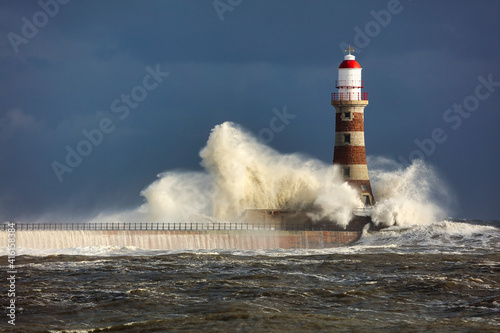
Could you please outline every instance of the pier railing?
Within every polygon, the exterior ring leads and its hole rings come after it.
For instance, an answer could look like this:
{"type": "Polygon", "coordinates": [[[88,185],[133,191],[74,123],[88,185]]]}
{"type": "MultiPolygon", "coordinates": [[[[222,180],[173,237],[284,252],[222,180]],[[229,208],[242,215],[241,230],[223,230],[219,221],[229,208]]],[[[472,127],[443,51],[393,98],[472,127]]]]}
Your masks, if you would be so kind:
{"type": "MultiPolygon", "coordinates": [[[[267,223],[248,223],[244,222],[232,223],[209,223],[193,222],[171,223],[143,223],[140,222],[136,223],[14,223],[14,227],[16,231],[50,231],[59,230],[66,231],[71,230],[84,231],[88,230],[103,231],[107,230],[112,231],[128,230],[133,231],[190,231],[213,230],[294,230],[317,231],[330,231],[339,230],[339,227],[335,225],[320,225],[299,223],[295,224],[267,223]]],[[[12,223],[4,223],[0,229],[6,231],[12,227],[12,223]]]]}

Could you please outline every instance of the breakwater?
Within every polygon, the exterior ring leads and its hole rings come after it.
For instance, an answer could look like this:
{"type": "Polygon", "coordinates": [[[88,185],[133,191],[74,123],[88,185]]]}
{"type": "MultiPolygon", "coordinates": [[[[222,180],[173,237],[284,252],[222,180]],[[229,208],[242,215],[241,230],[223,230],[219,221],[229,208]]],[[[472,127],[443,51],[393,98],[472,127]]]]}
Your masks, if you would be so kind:
{"type": "MultiPolygon", "coordinates": [[[[34,249],[58,249],[99,246],[127,246],[145,249],[265,249],[281,248],[285,249],[302,248],[308,249],[325,248],[346,245],[357,241],[361,236],[361,231],[348,231],[330,230],[326,227],[295,230],[290,225],[286,227],[275,224],[227,223],[204,224],[200,223],[137,223],[123,224],[119,223],[71,224],[41,223],[37,224],[16,224],[16,247],[34,249]]],[[[7,242],[7,232],[5,228],[0,234],[0,247],[6,248],[7,242]]]]}

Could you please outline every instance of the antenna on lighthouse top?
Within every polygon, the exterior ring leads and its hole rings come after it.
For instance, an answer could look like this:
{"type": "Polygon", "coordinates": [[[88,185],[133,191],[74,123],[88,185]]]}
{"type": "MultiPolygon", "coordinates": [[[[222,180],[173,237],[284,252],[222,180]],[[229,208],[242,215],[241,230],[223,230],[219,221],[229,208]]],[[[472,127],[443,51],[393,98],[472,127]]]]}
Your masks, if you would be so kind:
{"type": "Polygon", "coordinates": [[[355,52],[354,48],[349,45],[348,49],[345,50],[345,52],[348,52],[348,55],[351,55],[351,52],[355,52]]]}
{"type": "Polygon", "coordinates": [[[355,56],[350,53],[355,51],[353,47],[352,48],[350,44],[348,48],[349,49],[345,49],[345,52],[349,53],[344,56],[344,60],[355,60],[355,56]]]}

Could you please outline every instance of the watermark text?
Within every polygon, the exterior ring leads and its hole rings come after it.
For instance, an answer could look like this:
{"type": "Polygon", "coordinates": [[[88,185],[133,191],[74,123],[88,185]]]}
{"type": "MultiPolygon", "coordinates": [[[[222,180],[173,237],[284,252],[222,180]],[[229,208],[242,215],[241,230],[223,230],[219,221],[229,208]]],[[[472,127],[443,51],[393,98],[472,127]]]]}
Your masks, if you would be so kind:
{"type": "Polygon", "coordinates": [[[38,34],[39,30],[47,25],[50,19],[55,17],[59,13],[60,5],[65,5],[71,1],[69,0],[41,0],[37,2],[41,9],[41,10],[34,13],[31,20],[24,16],[21,18],[22,26],[20,30],[20,35],[13,32],[8,32],[7,37],[15,53],[18,54],[20,45],[26,44],[38,34]]]}
{"type": "Polygon", "coordinates": [[[16,228],[15,223],[6,222],[8,226],[7,233],[8,240],[7,251],[7,273],[8,289],[7,294],[8,298],[7,313],[8,320],[6,321],[11,325],[15,325],[16,315],[16,276],[17,272],[15,264],[16,258],[16,228]]]}
{"type": "Polygon", "coordinates": [[[363,48],[367,47],[373,39],[380,35],[383,29],[387,27],[391,22],[393,16],[401,13],[404,8],[399,0],[389,0],[386,5],[386,9],[382,9],[378,11],[372,10],[371,9],[370,14],[373,18],[373,20],[368,21],[363,28],[356,26],[354,28],[355,35],[352,43],[341,42],[339,46],[342,52],[353,44],[358,55],[363,48]]]}
{"type": "MultiPolygon", "coordinates": [[[[99,122],[96,128],[89,129],[83,129],[81,132],[84,138],[73,147],[69,145],[65,146],[66,152],[66,156],[64,162],[54,161],[50,164],[59,182],[63,182],[63,174],[70,173],[83,162],[84,157],[88,156],[93,152],[94,148],[100,145],[104,140],[105,136],[114,132],[117,127],[111,118],[103,117],[99,122]]],[[[143,78],[140,84],[133,87],[128,94],[124,93],[118,98],[112,101],[110,105],[110,112],[117,116],[119,120],[124,120],[130,115],[130,111],[136,109],[147,97],[149,92],[157,88],[170,73],[161,71],[158,63],[155,68],[148,66],[145,69],[147,73],[143,78]]]]}
{"type": "Polygon", "coordinates": [[[224,20],[224,14],[227,12],[233,12],[237,6],[238,7],[244,1],[242,0],[214,0],[212,4],[221,22],[225,21],[224,20]]]}
{"type": "Polygon", "coordinates": [[[274,138],[274,134],[282,132],[285,128],[290,122],[289,118],[290,119],[294,119],[297,115],[287,113],[287,106],[284,106],[282,112],[275,108],[272,109],[272,111],[275,116],[271,118],[269,122],[269,126],[261,129],[258,134],[258,138],[260,142],[267,144],[271,142],[274,138]]]}
{"type": "MultiPolygon", "coordinates": [[[[494,81],[491,73],[486,78],[481,75],[476,78],[480,82],[475,88],[473,94],[466,96],[461,104],[454,103],[452,108],[445,110],[442,115],[443,121],[453,130],[457,130],[462,126],[463,120],[469,118],[473,112],[478,111],[481,102],[489,98],[495,91],[496,87],[500,87],[500,81],[494,81]]],[[[407,159],[400,154],[397,159],[402,163],[407,166],[413,161],[417,159],[423,160],[427,157],[430,157],[436,150],[438,145],[444,143],[448,138],[445,128],[439,127],[435,127],[427,138],[413,140],[418,149],[411,151],[407,159]]]]}

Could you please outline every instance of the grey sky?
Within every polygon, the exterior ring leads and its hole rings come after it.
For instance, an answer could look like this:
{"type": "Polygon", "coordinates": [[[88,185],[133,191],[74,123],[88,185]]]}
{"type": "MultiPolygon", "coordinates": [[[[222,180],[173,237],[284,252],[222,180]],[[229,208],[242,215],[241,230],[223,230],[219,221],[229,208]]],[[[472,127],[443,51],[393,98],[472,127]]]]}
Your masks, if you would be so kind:
{"type": "Polygon", "coordinates": [[[69,0],[11,1],[1,0],[0,9],[0,220],[21,219],[56,212],[63,216],[89,216],[97,212],[137,206],[144,200],[139,194],[161,172],[171,169],[199,170],[199,154],[213,127],[225,121],[233,121],[256,133],[269,125],[274,109],[282,110],[284,106],[297,117],[282,131],[275,134],[269,145],[281,152],[301,152],[329,163],[332,159],[334,138],[333,109],[330,103],[339,65],[343,58],[342,45],[351,43],[356,49],[370,103],[364,112],[367,154],[401,161],[422,155],[449,185],[458,202],[451,213],[454,217],[500,219],[499,135],[500,75],[500,1],[346,1],[266,0],[132,1],[128,0],[90,1],[69,0]],[[85,137],[84,130],[99,144],[89,147],[82,145],[80,149],[88,154],[58,178],[53,169],[54,161],[66,166],[67,146],[74,150],[85,137]],[[101,125],[102,139],[94,130],[101,125]]]}

